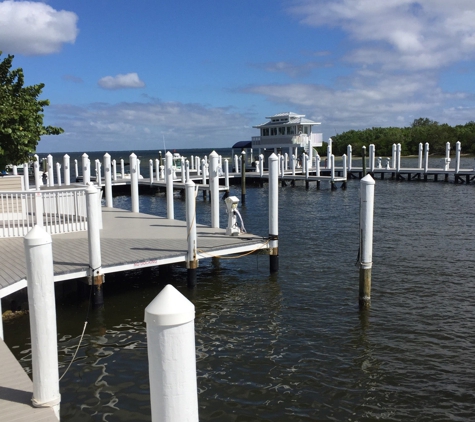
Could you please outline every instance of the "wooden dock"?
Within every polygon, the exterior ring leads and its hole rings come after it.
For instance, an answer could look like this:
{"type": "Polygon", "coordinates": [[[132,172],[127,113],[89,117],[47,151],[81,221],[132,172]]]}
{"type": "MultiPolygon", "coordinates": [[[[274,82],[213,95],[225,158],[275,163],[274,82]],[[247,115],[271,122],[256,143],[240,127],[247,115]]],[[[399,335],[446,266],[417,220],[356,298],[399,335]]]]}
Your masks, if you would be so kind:
{"type": "Polygon", "coordinates": [[[32,406],[31,402],[33,390],[33,383],[20,364],[7,347],[2,339],[0,339],[0,360],[2,364],[2,368],[0,372],[0,410],[1,420],[15,422],[57,422],[57,419],[52,408],[36,408],[32,406]]]}
{"type": "MultiPolygon", "coordinates": [[[[186,222],[140,213],[136,213],[114,208],[102,208],[103,228],[101,232],[101,243],[102,265],[104,274],[130,270],[139,268],[186,262],[187,252],[187,237],[186,222]]],[[[58,234],[52,236],[55,281],[60,281],[81,278],[87,276],[89,263],[87,232],[74,232],[76,233],[58,234]]],[[[208,258],[268,249],[268,238],[245,233],[239,236],[226,236],[225,229],[212,228],[197,223],[197,247],[199,260],[208,258]]],[[[0,252],[3,264],[0,268],[0,298],[26,287],[26,268],[24,254],[23,238],[1,238],[0,243],[0,252]]]]}

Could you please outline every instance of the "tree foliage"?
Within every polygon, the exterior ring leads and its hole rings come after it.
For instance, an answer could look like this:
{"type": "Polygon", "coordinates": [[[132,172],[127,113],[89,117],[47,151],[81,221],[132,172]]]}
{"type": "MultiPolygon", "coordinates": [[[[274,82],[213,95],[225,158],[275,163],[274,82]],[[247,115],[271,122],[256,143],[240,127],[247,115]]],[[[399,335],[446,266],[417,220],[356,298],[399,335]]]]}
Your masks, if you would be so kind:
{"type": "MultiPolygon", "coordinates": [[[[437,155],[445,155],[446,142],[450,142],[452,149],[457,141],[461,142],[463,150],[468,153],[475,153],[475,122],[471,121],[464,125],[458,125],[454,127],[445,124],[441,124],[428,118],[418,118],[408,127],[391,127],[385,128],[375,127],[362,130],[351,130],[332,137],[333,143],[333,154],[338,155],[346,154],[347,149],[347,145],[352,145],[353,151],[360,151],[363,145],[374,144],[377,156],[391,156],[392,145],[401,143],[401,150],[404,155],[414,155],[418,154],[419,148],[419,143],[425,144],[427,142],[430,146],[430,153],[437,155]]],[[[326,153],[322,150],[322,154],[326,153]]]]}
{"type": "Polygon", "coordinates": [[[43,108],[49,105],[49,100],[40,100],[39,97],[44,87],[42,83],[30,86],[24,86],[24,74],[21,68],[11,70],[14,56],[9,55],[0,62],[0,163],[3,169],[5,164],[20,164],[29,161],[36,150],[37,145],[43,135],[56,135],[63,132],[62,128],[43,125],[43,108]]]}

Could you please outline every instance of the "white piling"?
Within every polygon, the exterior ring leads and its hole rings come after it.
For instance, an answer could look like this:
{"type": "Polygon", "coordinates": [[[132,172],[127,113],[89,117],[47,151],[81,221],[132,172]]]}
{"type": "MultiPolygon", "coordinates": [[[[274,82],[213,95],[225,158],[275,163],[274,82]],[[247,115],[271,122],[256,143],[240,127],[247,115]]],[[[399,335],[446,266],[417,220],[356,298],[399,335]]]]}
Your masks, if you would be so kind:
{"type": "Polygon", "coordinates": [[[372,260],[373,238],[374,193],[375,181],[370,175],[367,175],[361,179],[360,212],[360,258],[359,289],[359,300],[360,306],[364,306],[368,305],[371,298],[371,280],[372,260]]]}
{"type": "Polygon", "coordinates": [[[185,160],[182,156],[180,166],[180,168],[181,181],[184,185],[186,182],[185,165],[185,160]]]}
{"type": "Polygon", "coordinates": [[[458,174],[460,170],[460,164],[461,148],[461,144],[458,140],[456,143],[455,150],[455,174],[458,174]]]}
{"type": "Polygon", "coordinates": [[[64,179],[64,183],[67,187],[68,186],[71,184],[70,181],[70,156],[67,154],[65,154],[63,158],[63,165],[64,179]]]}
{"type": "Polygon", "coordinates": [[[132,152],[129,157],[130,166],[131,184],[131,204],[133,213],[139,213],[139,194],[138,179],[139,177],[138,172],[138,168],[139,164],[138,163],[137,156],[132,152]]]}
{"type": "Polygon", "coordinates": [[[160,180],[165,180],[165,167],[164,165],[160,165],[160,172],[159,176],[160,180]]]}
{"type": "Polygon", "coordinates": [[[18,175],[18,172],[17,165],[13,165],[12,168],[12,174],[16,176],[18,175]]]}
{"type": "Polygon", "coordinates": [[[347,155],[345,154],[343,154],[342,159],[342,170],[343,168],[342,174],[342,178],[343,176],[346,180],[347,178],[347,155]]]}
{"type": "Polygon", "coordinates": [[[42,184],[40,170],[39,156],[36,154],[34,155],[35,159],[35,160],[33,164],[34,171],[35,185],[36,190],[40,190],[40,188],[42,184]]]}
{"type": "Polygon", "coordinates": [[[185,187],[186,191],[186,213],[187,235],[187,247],[188,245],[187,254],[187,275],[188,287],[193,287],[196,283],[196,270],[198,266],[197,253],[197,243],[196,220],[196,198],[195,183],[188,177],[185,187]]]}
{"type": "Polygon", "coordinates": [[[98,187],[102,188],[102,163],[99,161],[101,160],[96,159],[95,161],[96,175],[96,179],[98,187]]]}
{"type": "Polygon", "coordinates": [[[75,168],[75,180],[76,182],[79,175],[78,167],[78,163],[77,159],[74,160],[75,168]]]}
{"type": "Polygon", "coordinates": [[[105,191],[106,207],[108,207],[112,208],[113,206],[112,185],[111,168],[111,157],[107,152],[103,157],[103,162],[105,181],[105,191]]]}
{"type": "Polygon", "coordinates": [[[24,186],[24,190],[29,190],[29,172],[28,163],[24,163],[23,166],[23,170],[24,186]]]}
{"type": "Polygon", "coordinates": [[[150,185],[154,184],[153,183],[154,177],[154,164],[152,159],[149,159],[149,171],[150,185]]]}
{"type": "Polygon", "coordinates": [[[56,163],[56,168],[57,180],[57,184],[59,187],[62,186],[61,173],[61,165],[58,161],[58,163],[56,163]]]}
{"type": "Polygon", "coordinates": [[[214,151],[210,154],[209,159],[210,166],[209,175],[210,196],[211,202],[211,228],[219,228],[219,185],[218,168],[219,158],[217,153],[214,151]]]}
{"type": "Polygon", "coordinates": [[[392,155],[391,164],[391,168],[395,168],[396,166],[396,160],[397,148],[396,144],[393,144],[392,147],[392,155]]]}
{"type": "Polygon", "coordinates": [[[450,142],[446,142],[446,150],[444,166],[444,170],[448,171],[450,167],[450,161],[451,163],[450,154],[450,142]]]}
{"type": "Polygon", "coordinates": [[[396,146],[396,173],[400,173],[401,167],[401,145],[399,142],[396,146]]]}
{"type": "Polygon", "coordinates": [[[423,168],[423,144],[421,143],[419,143],[418,148],[418,168],[421,169],[423,168]]]}
{"type": "Polygon", "coordinates": [[[87,186],[90,182],[90,162],[87,154],[85,152],[82,156],[82,166],[83,180],[83,184],[87,186]]]}
{"type": "Polygon", "coordinates": [[[159,182],[160,178],[160,161],[159,159],[155,159],[155,169],[156,181],[159,182]]]}
{"type": "Polygon", "coordinates": [[[235,154],[234,157],[234,172],[237,173],[239,172],[239,158],[237,154],[235,154]]]}
{"type": "Polygon", "coordinates": [[[229,192],[229,163],[228,159],[225,159],[224,164],[225,182],[225,186],[228,192],[229,192]]]}
{"type": "MultiPolygon", "coordinates": [[[[285,171],[288,171],[289,155],[287,152],[284,155],[284,163],[285,163],[284,167],[285,171]]],[[[263,161],[263,156],[261,153],[260,158],[262,155],[262,159],[263,161]]]]}
{"type": "Polygon", "coordinates": [[[372,173],[374,173],[375,165],[375,146],[374,144],[370,144],[369,147],[369,171],[372,173]]]}
{"type": "Polygon", "coordinates": [[[269,158],[268,162],[269,170],[269,242],[270,272],[277,272],[279,267],[278,235],[278,158],[273,152],[269,158]]]}
{"type": "Polygon", "coordinates": [[[261,154],[259,156],[259,173],[261,179],[263,177],[264,165],[264,156],[265,155],[261,154]]]}
{"type": "Polygon", "coordinates": [[[328,169],[332,169],[331,159],[332,153],[332,138],[330,138],[328,139],[327,154],[327,167],[328,169]]]}
{"type": "Polygon", "coordinates": [[[165,164],[166,162],[165,169],[166,188],[167,210],[167,219],[174,219],[174,212],[173,189],[173,168],[172,170],[173,164],[173,158],[172,154],[168,151],[165,155],[165,164]]]}
{"type": "Polygon", "coordinates": [[[121,173],[121,178],[124,179],[125,177],[125,166],[124,159],[120,159],[121,173]]]}
{"type": "Polygon", "coordinates": [[[111,163],[112,173],[112,180],[115,181],[117,180],[117,163],[115,159],[113,159],[111,163]]]}
{"type": "Polygon", "coordinates": [[[152,422],[195,422],[199,421],[196,372],[195,328],[194,324],[195,312],[194,305],[171,285],[167,285],[145,309],[145,320],[147,327],[147,344],[149,368],[151,409],[152,422]]]}
{"type": "Polygon", "coordinates": [[[47,157],[47,163],[48,183],[48,187],[53,187],[54,185],[54,171],[53,158],[51,154],[50,153],[47,157]]]}
{"type": "Polygon", "coordinates": [[[191,155],[190,160],[190,170],[193,171],[195,170],[195,166],[194,168],[195,164],[194,155],[191,155]]]}
{"type": "Polygon", "coordinates": [[[316,159],[316,176],[319,177],[320,175],[321,158],[317,152],[316,159]]]}
{"type": "Polygon", "coordinates": [[[27,287],[29,307],[32,359],[33,391],[32,403],[34,407],[52,407],[58,419],[60,403],[57,340],[56,315],[56,308],[54,290],[54,279],[52,245],[51,236],[41,226],[36,226],[24,237],[24,245],[27,270],[27,287]]]}
{"type": "Polygon", "coordinates": [[[426,142],[424,146],[424,173],[426,174],[428,171],[428,166],[429,148],[429,143],[426,142]]]}
{"type": "Polygon", "coordinates": [[[334,157],[333,153],[330,157],[329,162],[330,168],[330,172],[332,187],[333,187],[335,176],[334,158],[334,157]]]}
{"type": "Polygon", "coordinates": [[[196,156],[195,159],[195,169],[197,173],[197,176],[199,176],[201,175],[201,171],[200,162],[201,162],[199,156],[196,156]]]}
{"type": "Polygon", "coordinates": [[[295,176],[296,172],[296,160],[294,155],[292,155],[291,167],[292,169],[292,175],[295,176]]]}
{"type": "Polygon", "coordinates": [[[347,145],[347,149],[348,165],[348,171],[351,171],[352,169],[352,147],[351,145],[347,145]]]}
{"type": "Polygon", "coordinates": [[[190,180],[190,164],[189,160],[186,160],[185,163],[185,184],[186,182],[186,181],[190,180]]]}

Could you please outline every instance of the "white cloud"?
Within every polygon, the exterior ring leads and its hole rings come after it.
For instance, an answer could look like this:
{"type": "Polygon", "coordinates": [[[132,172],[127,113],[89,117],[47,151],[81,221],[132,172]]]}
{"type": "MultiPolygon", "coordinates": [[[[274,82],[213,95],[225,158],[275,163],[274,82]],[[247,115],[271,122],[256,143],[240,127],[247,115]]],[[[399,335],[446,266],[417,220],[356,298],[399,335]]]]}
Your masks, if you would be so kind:
{"type": "Polygon", "coordinates": [[[360,64],[379,65],[386,68],[409,70],[437,69],[453,63],[453,61],[475,57],[475,2],[468,0],[418,0],[386,0],[382,1],[366,0],[300,0],[290,11],[300,18],[302,23],[311,26],[327,26],[340,28],[348,34],[350,46],[355,47],[353,52],[349,54],[348,59],[360,64]],[[386,51],[382,56],[378,53],[382,50],[386,51]]]}
{"type": "Polygon", "coordinates": [[[328,63],[309,62],[302,64],[281,61],[277,62],[273,62],[252,64],[252,66],[269,72],[278,73],[284,73],[293,78],[301,77],[309,75],[313,69],[327,67],[332,66],[328,63]]]}
{"type": "Polygon", "coordinates": [[[145,86],[145,84],[139,77],[137,73],[130,73],[126,74],[119,74],[113,77],[111,76],[107,76],[102,78],[98,81],[98,85],[104,89],[113,90],[129,88],[141,88],[145,86]]]}
{"type": "Polygon", "coordinates": [[[78,17],[75,13],[63,10],[58,11],[43,3],[24,1],[2,1],[0,5],[0,49],[7,53],[30,55],[44,55],[59,52],[64,43],[74,43],[78,33],[77,24],[78,17]]]}

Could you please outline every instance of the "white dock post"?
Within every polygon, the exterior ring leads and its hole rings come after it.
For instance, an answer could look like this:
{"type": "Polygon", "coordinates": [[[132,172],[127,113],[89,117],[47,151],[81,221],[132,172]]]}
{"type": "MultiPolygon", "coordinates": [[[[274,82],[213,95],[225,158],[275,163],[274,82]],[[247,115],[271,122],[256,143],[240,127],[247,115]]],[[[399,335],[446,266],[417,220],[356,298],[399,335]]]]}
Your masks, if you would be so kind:
{"type": "Polygon", "coordinates": [[[102,291],[103,278],[101,254],[100,234],[101,220],[101,215],[100,190],[95,187],[91,182],[86,189],[86,200],[88,227],[89,270],[90,283],[92,285],[94,296],[94,305],[99,306],[103,304],[103,289],[102,291]]]}
{"type": "Polygon", "coordinates": [[[18,175],[17,165],[13,165],[12,168],[12,174],[16,176],[18,175]]]}
{"type": "Polygon", "coordinates": [[[29,190],[29,174],[28,163],[24,163],[23,166],[23,172],[24,186],[24,190],[29,190]]]}
{"type": "Polygon", "coordinates": [[[348,165],[348,171],[351,171],[352,169],[352,147],[351,145],[347,145],[347,149],[348,165]]]}
{"type": "Polygon", "coordinates": [[[190,164],[189,160],[185,160],[185,184],[186,182],[186,181],[190,180],[190,164]]]}
{"type": "Polygon", "coordinates": [[[185,185],[186,193],[186,213],[187,235],[187,244],[188,248],[187,253],[187,279],[188,287],[194,287],[196,284],[196,274],[198,265],[197,252],[196,214],[196,199],[195,184],[189,177],[185,185]]]}
{"type": "Polygon", "coordinates": [[[229,163],[228,159],[225,159],[224,164],[225,183],[225,187],[228,194],[229,192],[229,163]]]}
{"type": "Polygon", "coordinates": [[[450,166],[450,161],[451,163],[450,156],[450,142],[446,142],[446,150],[444,166],[444,170],[447,171],[449,170],[450,166]]]}
{"type": "Polygon", "coordinates": [[[33,385],[33,392],[32,403],[34,407],[52,407],[59,421],[59,410],[61,397],[59,391],[58,354],[57,345],[56,310],[54,287],[54,278],[52,244],[51,236],[41,226],[36,226],[24,237],[24,246],[27,269],[27,284],[31,338],[33,385]]]}
{"type": "Polygon", "coordinates": [[[64,180],[64,184],[67,186],[71,185],[70,184],[70,156],[67,154],[65,154],[63,158],[63,164],[64,180]]]}
{"type": "Polygon", "coordinates": [[[270,272],[277,272],[279,268],[278,236],[278,159],[274,152],[269,156],[269,181],[269,244],[270,272]]]}
{"type": "Polygon", "coordinates": [[[194,155],[191,155],[190,160],[190,170],[192,171],[196,169],[194,167],[195,165],[194,155]]]}
{"type": "Polygon", "coordinates": [[[124,179],[125,177],[125,166],[124,159],[120,159],[121,173],[121,178],[124,179]]]}
{"type": "Polygon", "coordinates": [[[241,168],[240,166],[241,174],[241,204],[245,206],[246,200],[246,151],[243,150],[241,153],[241,164],[240,162],[241,168]]]}
{"type": "Polygon", "coordinates": [[[112,180],[115,181],[117,180],[117,163],[115,159],[113,159],[111,163],[112,173],[112,180]]]}
{"type": "MultiPolygon", "coordinates": [[[[320,176],[321,158],[317,152],[316,159],[316,176],[319,177],[321,177],[320,176]]],[[[319,187],[320,181],[317,181],[317,187],[319,187]]]]}
{"type": "Polygon", "coordinates": [[[105,153],[103,157],[105,182],[105,191],[106,207],[112,208],[113,207],[112,184],[111,169],[112,171],[111,164],[111,156],[107,153],[105,153]]]}
{"type": "Polygon", "coordinates": [[[265,155],[261,154],[259,156],[259,173],[261,180],[263,176],[264,166],[264,156],[265,155]]]}
{"type": "Polygon", "coordinates": [[[152,422],[199,422],[196,371],[195,328],[194,322],[195,314],[194,305],[169,283],[145,309],[145,320],[147,327],[147,343],[150,385],[150,394],[152,422]]]}
{"type": "Polygon", "coordinates": [[[237,154],[235,154],[234,157],[234,172],[237,173],[239,172],[239,159],[237,154]]]}
{"type": "Polygon", "coordinates": [[[370,175],[366,175],[361,181],[360,212],[360,261],[359,284],[359,301],[360,307],[365,307],[369,305],[371,297],[371,280],[372,260],[373,238],[374,193],[375,181],[370,175]]]}
{"type": "Polygon", "coordinates": [[[201,175],[201,171],[200,162],[201,162],[199,156],[196,156],[195,159],[195,169],[197,173],[197,176],[199,176],[201,175]]]}
{"type": "Polygon", "coordinates": [[[210,154],[209,159],[210,166],[209,173],[210,199],[211,199],[211,228],[219,228],[219,191],[218,162],[219,157],[217,153],[214,151],[210,154]]]}
{"type": "Polygon", "coordinates": [[[160,163],[159,159],[155,159],[155,169],[156,181],[159,182],[160,178],[160,163]]]}
{"type": "Polygon", "coordinates": [[[75,180],[77,183],[78,174],[79,176],[78,167],[78,160],[76,159],[74,160],[75,168],[75,180]]]}
{"type": "Polygon", "coordinates": [[[137,156],[132,152],[129,157],[130,168],[131,182],[131,205],[133,213],[139,213],[139,194],[138,179],[139,177],[138,172],[138,168],[139,164],[138,163],[137,156]]]}
{"type": "MultiPolygon", "coordinates": [[[[345,154],[343,154],[342,159],[342,169],[343,167],[342,175],[346,180],[347,178],[347,155],[345,154]]],[[[345,181],[344,183],[346,183],[345,181]]]]}
{"type": "MultiPolygon", "coordinates": [[[[289,156],[287,152],[285,153],[284,154],[284,170],[287,171],[288,171],[288,168],[289,156]]],[[[262,153],[259,157],[262,155],[262,157],[263,157],[262,153]]]]}
{"type": "Polygon", "coordinates": [[[61,173],[61,165],[58,161],[56,164],[57,183],[57,184],[59,187],[62,186],[61,173]]]}
{"type": "Polygon", "coordinates": [[[137,173],[137,179],[141,179],[142,178],[141,173],[141,161],[138,157],[137,159],[137,167],[136,165],[137,173]]]}
{"type": "Polygon", "coordinates": [[[186,182],[185,165],[185,160],[182,156],[180,166],[180,171],[181,181],[184,185],[186,182]]]}
{"type": "Polygon", "coordinates": [[[90,162],[87,154],[85,152],[82,156],[82,166],[83,180],[83,184],[87,186],[90,182],[90,162]]]}
{"type": "Polygon", "coordinates": [[[335,175],[334,160],[334,156],[333,153],[330,157],[329,163],[330,165],[331,185],[331,188],[334,189],[335,189],[334,178],[335,180],[335,175]]]}
{"type": "Polygon", "coordinates": [[[153,183],[154,175],[154,164],[152,159],[149,159],[149,171],[150,185],[154,184],[153,183]]]}
{"type": "Polygon", "coordinates": [[[36,154],[34,155],[35,159],[35,160],[33,164],[34,171],[35,185],[36,190],[40,190],[42,183],[40,172],[39,156],[36,154]]]}
{"type": "Polygon", "coordinates": [[[292,156],[291,165],[292,171],[292,175],[295,176],[296,172],[296,158],[293,154],[292,156]]]}
{"type": "Polygon", "coordinates": [[[331,159],[332,153],[332,143],[333,141],[331,137],[328,139],[327,154],[327,163],[328,169],[332,169],[331,159]]]}
{"type": "Polygon", "coordinates": [[[399,142],[396,146],[396,173],[399,174],[401,169],[401,145],[399,142]]]}
{"type": "Polygon", "coordinates": [[[455,174],[458,174],[460,170],[460,163],[461,149],[461,145],[460,141],[458,141],[456,142],[455,151],[455,174]]]}
{"type": "Polygon", "coordinates": [[[369,147],[369,169],[370,173],[374,173],[375,165],[375,146],[374,144],[370,144],[369,147]]]}
{"type": "Polygon", "coordinates": [[[174,213],[173,190],[173,168],[172,170],[173,163],[173,159],[172,154],[168,151],[165,155],[165,160],[166,166],[165,170],[166,188],[167,210],[167,219],[174,219],[174,213]]]}
{"type": "Polygon", "coordinates": [[[425,178],[427,177],[428,167],[429,148],[429,143],[426,142],[424,146],[424,170],[425,178]]]}
{"type": "Polygon", "coordinates": [[[164,165],[160,165],[160,172],[159,176],[160,180],[165,180],[165,167],[164,165]]]}
{"type": "Polygon", "coordinates": [[[396,158],[397,150],[396,152],[397,147],[396,144],[393,144],[392,147],[392,155],[391,164],[391,168],[395,168],[396,166],[396,158]]]}
{"type": "Polygon", "coordinates": [[[101,160],[96,159],[95,161],[96,179],[97,184],[101,189],[102,185],[102,163],[99,161],[101,160]]]}
{"type": "Polygon", "coordinates": [[[48,182],[47,186],[49,187],[53,187],[54,185],[54,171],[53,158],[51,154],[50,153],[47,157],[47,166],[48,182]]]}
{"type": "Polygon", "coordinates": [[[421,143],[419,143],[418,150],[418,168],[421,169],[423,168],[423,144],[421,143]]]}

